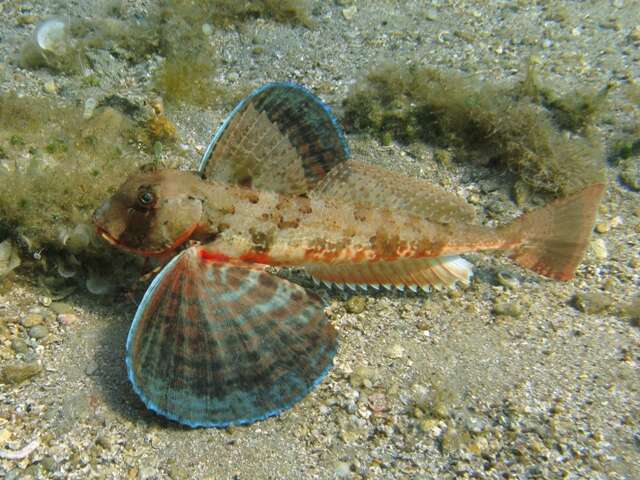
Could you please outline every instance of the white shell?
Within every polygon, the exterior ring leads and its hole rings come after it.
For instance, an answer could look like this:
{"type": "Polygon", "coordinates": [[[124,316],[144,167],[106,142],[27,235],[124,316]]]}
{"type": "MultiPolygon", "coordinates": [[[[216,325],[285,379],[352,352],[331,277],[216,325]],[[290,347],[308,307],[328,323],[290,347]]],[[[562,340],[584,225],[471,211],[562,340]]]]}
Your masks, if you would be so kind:
{"type": "Polygon", "coordinates": [[[67,41],[66,22],[62,19],[58,17],[52,17],[41,22],[37,27],[35,33],[35,39],[38,47],[45,53],[51,53],[55,55],[61,55],[67,50],[67,41]]]}

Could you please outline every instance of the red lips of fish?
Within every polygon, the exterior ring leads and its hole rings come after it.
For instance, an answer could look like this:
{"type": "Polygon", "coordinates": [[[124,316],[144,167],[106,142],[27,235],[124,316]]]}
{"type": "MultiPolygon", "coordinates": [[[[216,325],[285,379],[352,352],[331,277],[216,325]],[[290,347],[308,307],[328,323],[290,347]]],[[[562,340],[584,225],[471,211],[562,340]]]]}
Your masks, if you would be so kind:
{"type": "Polygon", "coordinates": [[[188,240],[196,229],[198,225],[194,224],[181,235],[168,247],[161,250],[154,250],[138,249],[130,247],[120,241],[109,233],[109,232],[98,226],[96,228],[97,233],[110,244],[128,252],[144,256],[162,256],[175,250],[183,243],[188,240]]]}

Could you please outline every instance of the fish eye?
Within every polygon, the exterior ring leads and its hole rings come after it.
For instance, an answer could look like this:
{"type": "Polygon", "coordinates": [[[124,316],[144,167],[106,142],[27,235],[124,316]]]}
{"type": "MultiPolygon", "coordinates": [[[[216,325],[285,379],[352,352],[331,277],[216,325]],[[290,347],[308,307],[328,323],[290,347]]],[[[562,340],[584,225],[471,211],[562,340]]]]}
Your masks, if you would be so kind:
{"type": "Polygon", "coordinates": [[[156,199],[155,195],[152,192],[148,191],[143,191],[138,194],[137,200],[140,205],[144,207],[148,207],[152,206],[156,199]]]}

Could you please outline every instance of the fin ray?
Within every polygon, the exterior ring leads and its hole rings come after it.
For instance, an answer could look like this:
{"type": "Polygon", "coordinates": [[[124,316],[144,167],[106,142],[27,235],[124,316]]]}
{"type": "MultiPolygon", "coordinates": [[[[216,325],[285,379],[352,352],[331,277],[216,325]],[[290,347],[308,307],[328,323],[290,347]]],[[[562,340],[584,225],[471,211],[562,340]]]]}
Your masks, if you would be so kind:
{"type": "Polygon", "coordinates": [[[440,257],[413,259],[413,258],[390,261],[370,262],[343,264],[315,264],[305,265],[306,272],[316,280],[341,284],[370,285],[379,284],[385,288],[414,285],[418,287],[433,286],[449,286],[457,282],[468,284],[472,275],[472,266],[469,262],[458,256],[440,257]]]}
{"type": "Polygon", "coordinates": [[[238,104],[215,133],[199,164],[198,171],[206,177],[222,181],[285,194],[304,194],[335,166],[349,158],[350,154],[343,132],[332,112],[320,99],[303,87],[292,83],[280,82],[267,84],[259,88],[238,104]]]}
{"type": "Polygon", "coordinates": [[[192,247],[175,257],[152,282],[137,311],[127,341],[126,363],[130,379],[136,392],[151,410],[187,426],[222,427],[237,424],[246,424],[278,414],[298,401],[320,382],[331,366],[336,349],[336,333],[324,314],[320,299],[297,285],[263,271],[204,260],[198,253],[200,247],[192,247]]]}
{"type": "Polygon", "coordinates": [[[507,237],[511,236],[517,239],[517,244],[510,256],[515,262],[540,274],[558,280],[571,280],[578,265],[584,256],[595,221],[598,206],[604,190],[604,184],[593,184],[571,195],[554,201],[541,208],[527,213],[510,224],[504,227],[507,237]]]}

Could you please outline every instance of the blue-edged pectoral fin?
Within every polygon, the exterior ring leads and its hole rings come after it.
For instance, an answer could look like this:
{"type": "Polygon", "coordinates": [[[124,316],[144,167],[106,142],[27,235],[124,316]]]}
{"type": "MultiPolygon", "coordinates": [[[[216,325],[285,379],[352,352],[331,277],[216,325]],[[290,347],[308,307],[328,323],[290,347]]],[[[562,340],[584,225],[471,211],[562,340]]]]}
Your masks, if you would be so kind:
{"type": "Polygon", "coordinates": [[[236,424],[246,424],[278,414],[301,399],[323,379],[331,365],[336,349],[336,333],[324,314],[320,299],[297,285],[262,271],[217,262],[200,255],[201,247],[192,247],[174,258],[152,282],[137,311],[128,337],[126,359],[129,377],[136,392],[150,409],[177,422],[193,427],[223,427],[236,424]]]}

